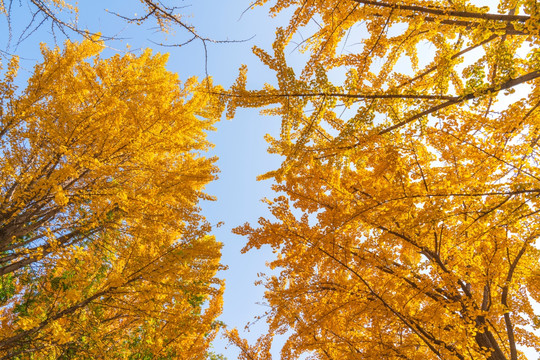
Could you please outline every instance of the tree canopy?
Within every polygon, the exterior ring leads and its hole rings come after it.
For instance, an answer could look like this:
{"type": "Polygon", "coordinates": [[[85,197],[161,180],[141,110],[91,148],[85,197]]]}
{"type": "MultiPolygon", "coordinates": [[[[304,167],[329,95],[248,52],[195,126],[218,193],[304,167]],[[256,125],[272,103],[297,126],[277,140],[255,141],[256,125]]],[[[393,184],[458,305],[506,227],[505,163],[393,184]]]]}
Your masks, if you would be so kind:
{"type": "Polygon", "coordinates": [[[10,63],[0,87],[1,206],[0,221],[0,354],[5,358],[127,358],[198,359],[204,355],[220,327],[216,319],[221,310],[222,282],[214,276],[220,268],[220,244],[209,234],[210,228],[197,206],[199,199],[212,199],[203,192],[204,186],[215,177],[214,158],[205,158],[202,153],[210,146],[205,135],[220,115],[222,106],[206,93],[213,87],[209,78],[200,83],[191,78],[182,85],[176,75],[166,70],[167,56],[146,51],[137,56],[131,54],[103,59],[99,55],[104,46],[94,38],[78,43],[67,41],[64,49],[42,47],[43,62],[36,66],[26,88],[20,92],[14,85],[17,69],[16,57],[10,63]]]}
{"type": "Polygon", "coordinates": [[[271,15],[289,9],[293,14],[287,28],[278,30],[272,53],[254,48],[261,61],[276,73],[277,88],[267,84],[263,89],[247,90],[248,68],[242,67],[237,82],[226,96],[231,117],[238,107],[268,107],[264,113],[281,116],[282,128],[279,138],[268,136],[269,150],[286,158],[280,168],[261,177],[275,179],[276,199],[267,201],[274,219],[260,219],[258,228],[247,224],[235,230],[249,239],[244,251],[269,244],[278,256],[270,265],[279,275],[266,277],[269,332],[251,347],[233,331],[230,340],[242,349],[242,359],[270,359],[270,345],[274,334],[287,334],[282,359],[296,359],[306,355],[315,359],[524,359],[518,346],[528,346],[540,351],[539,324],[534,305],[540,301],[538,263],[539,185],[538,158],[540,87],[540,13],[536,1],[502,1],[490,8],[476,6],[465,1],[315,1],[279,1],[272,2],[271,15]],[[302,30],[303,41],[299,45],[309,58],[301,72],[289,65],[286,54],[302,30]]]}

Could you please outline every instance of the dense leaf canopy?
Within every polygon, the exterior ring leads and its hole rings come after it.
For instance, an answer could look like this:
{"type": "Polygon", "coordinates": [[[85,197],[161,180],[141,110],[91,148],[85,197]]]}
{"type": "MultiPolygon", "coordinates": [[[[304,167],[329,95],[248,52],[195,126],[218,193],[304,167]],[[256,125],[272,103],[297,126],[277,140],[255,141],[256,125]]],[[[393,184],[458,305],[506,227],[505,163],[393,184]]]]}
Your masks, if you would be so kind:
{"type": "Polygon", "coordinates": [[[235,231],[250,238],[245,250],[270,245],[279,256],[269,265],[280,273],[266,278],[269,332],[251,347],[231,331],[231,340],[243,349],[243,359],[270,358],[269,345],[274,334],[289,334],[281,355],[283,359],[295,359],[307,354],[316,359],[523,359],[518,346],[530,346],[540,351],[537,314],[532,306],[540,300],[537,239],[540,234],[538,148],[540,117],[540,12],[536,1],[501,1],[497,7],[477,7],[465,1],[321,1],[313,0],[272,2],[272,14],[291,8],[294,13],[287,28],[278,30],[272,54],[256,47],[255,52],[276,75],[277,87],[269,85],[259,90],[247,90],[248,70],[242,67],[238,81],[228,94],[230,117],[238,107],[271,107],[264,112],[281,117],[282,131],[279,138],[268,137],[270,151],[286,157],[280,168],[262,177],[276,179],[275,190],[281,194],[268,204],[275,219],[260,219],[258,229],[246,224],[235,231]],[[286,53],[300,30],[305,40],[299,45],[310,57],[301,72],[288,65],[286,53]]]}
{"type": "Polygon", "coordinates": [[[0,273],[2,277],[0,296],[0,355],[9,358],[147,358],[174,358],[197,359],[204,355],[220,327],[215,321],[221,310],[222,282],[214,277],[218,270],[221,245],[209,234],[210,226],[200,214],[197,204],[200,199],[211,199],[201,191],[215,176],[214,160],[201,155],[209,146],[205,133],[219,117],[222,107],[205,93],[213,87],[209,80],[199,83],[194,78],[181,85],[176,75],[165,69],[166,56],[146,51],[139,56],[129,55],[101,59],[102,44],[94,39],[80,43],[66,42],[64,50],[43,48],[43,63],[37,64],[25,90],[17,90],[14,84],[17,66],[13,59],[0,86],[1,207],[0,214],[0,273]]]}

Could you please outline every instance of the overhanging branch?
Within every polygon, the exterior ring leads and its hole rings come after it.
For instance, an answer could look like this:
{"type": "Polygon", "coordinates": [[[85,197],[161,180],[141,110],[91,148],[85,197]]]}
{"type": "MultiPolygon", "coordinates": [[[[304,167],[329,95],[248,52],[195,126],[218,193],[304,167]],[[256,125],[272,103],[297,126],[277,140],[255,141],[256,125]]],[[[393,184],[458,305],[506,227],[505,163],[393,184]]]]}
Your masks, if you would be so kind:
{"type": "Polygon", "coordinates": [[[515,79],[511,79],[504,83],[495,85],[483,90],[465,95],[445,102],[423,111],[407,119],[400,122],[378,132],[378,136],[392,131],[425,116],[450,106],[454,105],[482,96],[508,89],[520,84],[527,82],[540,77],[540,70],[536,70],[521,76],[515,79]]]}
{"type": "Polygon", "coordinates": [[[520,15],[508,15],[502,14],[480,13],[461,11],[457,11],[449,9],[428,7],[412,5],[398,4],[394,4],[369,0],[351,0],[361,4],[389,8],[399,10],[413,11],[423,13],[431,14],[435,15],[456,17],[469,18],[483,20],[490,20],[508,22],[519,22],[523,23],[530,19],[530,16],[520,15]]]}

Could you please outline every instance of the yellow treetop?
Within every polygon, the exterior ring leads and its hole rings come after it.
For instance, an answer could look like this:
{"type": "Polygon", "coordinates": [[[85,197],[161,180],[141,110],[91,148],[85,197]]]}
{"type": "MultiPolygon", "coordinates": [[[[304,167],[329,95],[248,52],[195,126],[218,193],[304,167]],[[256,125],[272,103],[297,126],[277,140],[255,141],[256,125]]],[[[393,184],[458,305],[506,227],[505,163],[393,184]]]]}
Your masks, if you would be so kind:
{"type": "Polygon", "coordinates": [[[32,353],[40,358],[121,358],[186,354],[186,358],[201,358],[220,327],[215,321],[221,310],[222,282],[214,277],[219,268],[220,246],[208,233],[211,227],[199,213],[198,200],[211,198],[203,192],[204,186],[215,177],[214,158],[205,158],[202,153],[210,147],[205,134],[219,118],[222,108],[207,92],[215,87],[208,78],[201,83],[191,78],[182,86],[176,75],[166,70],[167,56],[146,51],[137,56],[131,54],[103,59],[99,55],[104,46],[95,39],[80,43],[66,42],[64,50],[42,48],[44,61],[36,66],[26,88],[19,92],[13,85],[17,61],[11,61],[1,86],[0,147],[3,155],[0,161],[0,274],[3,280],[0,308],[0,355],[11,357],[32,353]]]}
{"type": "Polygon", "coordinates": [[[231,332],[231,340],[241,348],[244,359],[269,359],[268,345],[274,334],[288,334],[280,357],[284,359],[312,358],[317,359],[524,359],[517,346],[530,346],[540,351],[538,314],[532,306],[540,297],[538,290],[538,258],[540,173],[538,169],[540,82],[540,13],[535,1],[501,1],[496,8],[478,7],[466,1],[382,1],[360,0],[302,1],[274,0],[272,14],[288,8],[294,12],[288,27],[277,31],[272,53],[256,47],[255,53],[276,75],[276,85],[248,91],[246,67],[228,94],[230,116],[239,107],[274,106],[265,112],[282,117],[282,130],[279,138],[268,137],[270,151],[286,157],[280,168],[262,177],[277,179],[276,191],[281,195],[269,204],[273,219],[260,219],[258,229],[247,224],[235,230],[249,238],[245,251],[269,244],[279,255],[269,266],[279,272],[266,280],[269,332],[251,347],[231,332]],[[302,49],[311,56],[300,73],[287,64],[288,46],[302,30],[302,49]],[[516,90],[511,102],[505,97],[516,90]]]}

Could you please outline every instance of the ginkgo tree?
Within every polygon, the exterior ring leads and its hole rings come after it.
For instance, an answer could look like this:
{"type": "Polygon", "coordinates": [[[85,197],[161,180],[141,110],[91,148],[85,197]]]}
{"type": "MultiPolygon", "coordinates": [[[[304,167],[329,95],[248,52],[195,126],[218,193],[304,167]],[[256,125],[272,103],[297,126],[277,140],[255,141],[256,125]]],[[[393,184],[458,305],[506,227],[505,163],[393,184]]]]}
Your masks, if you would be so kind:
{"type": "Polygon", "coordinates": [[[209,234],[211,227],[199,212],[198,201],[212,198],[203,192],[205,185],[216,177],[215,159],[202,156],[211,145],[206,139],[206,131],[212,130],[222,111],[222,106],[207,93],[214,88],[209,78],[200,83],[194,78],[181,84],[177,75],[165,70],[167,56],[146,51],[137,56],[130,54],[101,59],[102,43],[93,39],[78,43],[67,41],[64,49],[42,46],[43,62],[36,65],[25,89],[16,88],[17,59],[13,58],[5,70],[0,87],[0,202],[0,357],[14,359],[55,359],[62,358],[201,359],[221,326],[215,319],[220,314],[223,284],[215,275],[220,268],[220,244],[209,234]]]}
{"type": "Polygon", "coordinates": [[[229,339],[241,349],[242,359],[268,359],[274,335],[287,334],[280,358],[349,359],[524,359],[523,345],[540,351],[538,308],[540,297],[539,247],[540,178],[538,145],[540,138],[540,7],[536,1],[506,0],[482,8],[468,1],[272,0],[271,15],[288,9],[294,13],[287,28],[278,30],[272,53],[256,47],[254,52],[276,75],[277,88],[269,84],[258,90],[247,90],[247,68],[242,67],[237,82],[223,98],[229,104],[229,117],[240,107],[268,107],[264,113],[281,117],[282,126],[279,138],[267,137],[270,152],[284,156],[281,167],[260,177],[275,179],[276,199],[267,201],[274,219],[260,219],[258,228],[247,224],[235,230],[249,239],[244,251],[270,245],[278,255],[269,265],[278,274],[265,278],[269,331],[251,346],[231,330],[229,339]],[[287,63],[287,55],[301,31],[304,40],[298,45],[309,57],[301,71],[287,63]]]}

